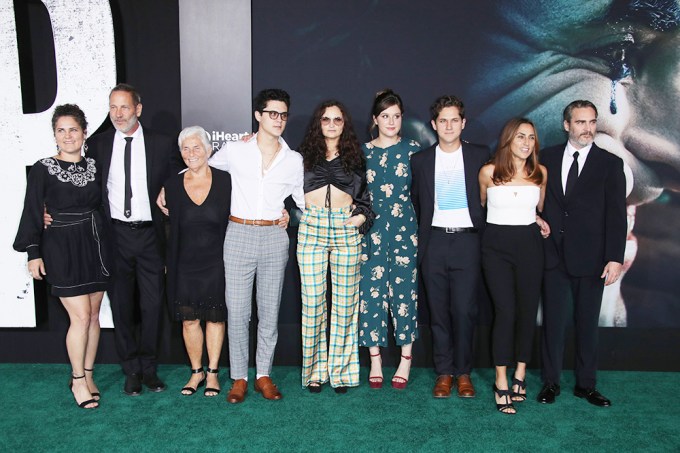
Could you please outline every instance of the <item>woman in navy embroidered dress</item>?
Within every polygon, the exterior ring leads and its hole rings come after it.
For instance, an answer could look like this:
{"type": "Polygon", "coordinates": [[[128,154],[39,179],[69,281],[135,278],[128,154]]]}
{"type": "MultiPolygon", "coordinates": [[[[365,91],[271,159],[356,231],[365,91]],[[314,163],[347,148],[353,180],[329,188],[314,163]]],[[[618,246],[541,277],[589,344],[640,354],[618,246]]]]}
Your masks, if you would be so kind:
{"type": "Polygon", "coordinates": [[[70,324],[66,338],[66,345],[72,368],[71,389],[78,406],[89,409],[98,407],[99,391],[91,378],[100,334],[99,310],[109,277],[101,212],[101,175],[96,163],[92,158],[82,156],[87,130],[85,115],[77,105],[65,104],[55,108],[52,119],[52,125],[58,149],[57,155],[39,160],[32,168],[28,177],[24,208],[13,249],[28,253],[28,271],[34,279],[42,280],[44,276],[51,287],[51,293],[59,298],[69,314],[70,324]],[[44,208],[54,221],[46,229],[43,225],[44,208]]]}

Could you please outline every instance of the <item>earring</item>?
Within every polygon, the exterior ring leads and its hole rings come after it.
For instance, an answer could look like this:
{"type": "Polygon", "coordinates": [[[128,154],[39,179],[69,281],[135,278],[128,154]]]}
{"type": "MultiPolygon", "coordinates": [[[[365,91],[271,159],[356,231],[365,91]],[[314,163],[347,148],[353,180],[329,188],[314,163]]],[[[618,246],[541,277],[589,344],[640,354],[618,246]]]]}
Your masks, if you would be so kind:
{"type": "Polygon", "coordinates": [[[88,149],[88,147],[87,143],[84,143],[83,145],[82,152],[83,154],[87,153],[88,149]]]}
{"type": "Polygon", "coordinates": [[[60,151],[61,153],[58,143],[56,146],[57,153],[60,154],[60,151]]]}

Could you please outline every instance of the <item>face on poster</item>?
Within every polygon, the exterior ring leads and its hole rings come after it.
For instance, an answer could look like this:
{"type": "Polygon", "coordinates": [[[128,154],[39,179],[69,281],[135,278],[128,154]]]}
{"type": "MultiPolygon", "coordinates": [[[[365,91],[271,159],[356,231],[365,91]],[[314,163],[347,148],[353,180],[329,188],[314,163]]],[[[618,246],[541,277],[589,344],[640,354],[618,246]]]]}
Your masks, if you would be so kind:
{"type": "MultiPolygon", "coordinates": [[[[254,81],[258,86],[276,82],[290,89],[295,112],[311,112],[319,100],[334,96],[349,106],[356,123],[369,125],[371,101],[376,92],[388,87],[400,93],[405,103],[403,135],[428,146],[436,139],[429,126],[429,104],[441,94],[455,94],[465,102],[467,123],[462,139],[494,147],[501,128],[511,117],[527,117],[535,123],[542,147],[566,143],[567,137],[562,124],[562,110],[572,100],[587,99],[596,104],[599,113],[594,143],[624,159],[628,199],[628,233],[624,279],[606,289],[600,321],[603,326],[680,327],[680,282],[674,272],[680,255],[680,237],[676,232],[680,219],[680,129],[676,125],[680,107],[680,5],[679,1],[599,0],[576,5],[566,1],[521,0],[514,2],[483,1],[456,7],[440,0],[425,7],[405,2],[376,2],[360,7],[287,7],[285,25],[275,19],[284,12],[275,5],[253,6],[254,35],[261,30],[287,39],[254,41],[254,81]],[[307,71],[268,73],[269,63],[275,57],[307,71]]],[[[300,141],[306,120],[289,124],[292,146],[300,141]]]]}

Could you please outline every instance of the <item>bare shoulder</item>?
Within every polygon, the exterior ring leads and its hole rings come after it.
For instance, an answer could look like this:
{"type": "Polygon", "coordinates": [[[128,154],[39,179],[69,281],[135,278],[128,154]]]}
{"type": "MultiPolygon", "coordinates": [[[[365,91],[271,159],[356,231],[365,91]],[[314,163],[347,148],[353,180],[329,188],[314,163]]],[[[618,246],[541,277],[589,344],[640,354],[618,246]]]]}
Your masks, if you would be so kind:
{"type": "Polygon", "coordinates": [[[493,174],[495,168],[494,164],[490,163],[483,165],[480,170],[480,176],[482,176],[490,178],[494,175],[493,174]]]}

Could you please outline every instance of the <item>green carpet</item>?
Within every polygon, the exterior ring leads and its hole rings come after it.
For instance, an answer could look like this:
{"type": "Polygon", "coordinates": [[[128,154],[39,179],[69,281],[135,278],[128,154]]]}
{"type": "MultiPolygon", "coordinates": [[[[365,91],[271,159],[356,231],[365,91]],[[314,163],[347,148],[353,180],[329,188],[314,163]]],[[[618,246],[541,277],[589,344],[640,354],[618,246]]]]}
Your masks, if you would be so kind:
{"type": "MultiPolygon", "coordinates": [[[[436,452],[479,451],[680,451],[680,405],[678,401],[679,374],[647,372],[599,372],[600,389],[614,404],[609,408],[594,407],[572,395],[573,378],[569,372],[564,373],[562,394],[554,405],[542,405],[533,400],[540,386],[537,370],[531,370],[527,378],[529,401],[517,405],[518,415],[508,416],[496,412],[492,395],[493,369],[477,369],[472,376],[478,392],[477,398],[436,400],[430,396],[435,374],[428,368],[414,369],[407,390],[398,392],[390,387],[372,391],[366,383],[367,369],[362,369],[362,386],[339,396],[326,386],[320,395],[311,394],[300,387],[299,367],[276,367],[272,376],[284,395],[283,401],[266,401],[250,387],[246,401],[239,405],[228,404],[224,399],[230,384],[226,367],[221,374],[222,394],[215,398],[205,398],[200,392],[190,397],[180,396],[179,391],[189,377],[189,367],[176,365],[160,366],[158,375],[168,383],[168,390],[157,394],[145,391],[140,397],[129,397],[122,393],[123,377],[117,365],[98,365],[95,373],[102,395],[101,407],[90,412],[77,408],[67,387],[70,368],[66,365],[20,364],[0,364],[3,386],[0,396],[0,451],[133,451],[137,452],[196,451],[334,451],[436,452]]],[[[385,369],[387,377],[394,369],[385,369]]]]}

